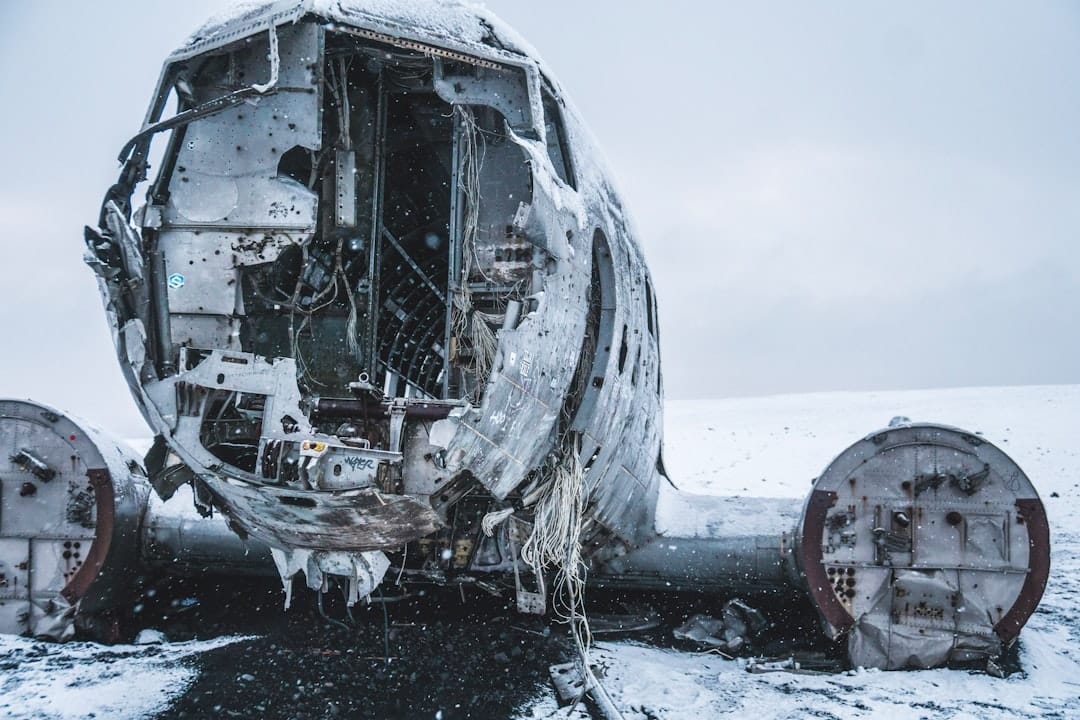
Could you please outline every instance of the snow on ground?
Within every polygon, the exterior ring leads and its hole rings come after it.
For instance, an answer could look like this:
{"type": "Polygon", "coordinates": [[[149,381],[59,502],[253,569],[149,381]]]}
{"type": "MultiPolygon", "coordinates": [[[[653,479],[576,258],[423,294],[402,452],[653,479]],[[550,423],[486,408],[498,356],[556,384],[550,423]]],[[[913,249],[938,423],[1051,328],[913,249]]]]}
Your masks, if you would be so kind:
{"type": "Polygon", "coordinates": [[[202,653],[245,639],[238,636],[171,644],[127,645],[106,646],[90,643],[50,644],[0,633],[0,716],[11,720],[72,719],[133,720],[150,716],[162,710],[183,693],[197,676],[198,670],[190,659],[202,653]]]}
{"type": "Polygon", "coordinates": [[[890,672],[861,670],[837,675],[804,675],[782,672],[755,675],[746,671],[745,661],[646,646],[631,642],[597,643],[592,660],[605,668],[603,683],[628,720],[645,717],[682,720],[710,717],[753,717],[757,720],[797,718],[950,718],[956,720],[1003,720],[1015,718],[1080,718],[1080,535],[1064,531],[1056,537],[1053,576],[1044,601],[1022,633],[1020,655],[1023,671],[1003,680],[979,673],[953,670],[890,672]]]}
{"type": "MultiPolygon", "coordinates": [[[[1080,385],[865,393],[834,393],[745,399],[668,402],[665,419],[665,464],[679,488],[701,494],[802,500],[814,478],[841,450],[902,414],[910,419],[956,426],[981,434],[1009,454],[1031,478],[1047,507],[1052,536],[1052,571],[1045,597],[1020,636],[1021,671],[1002,681],[983,674],[949,670],[906,672],[859,671],[841,675],[751,674],[743,661],[649,646],[630,641],[596,643],[592,660],[603,668],[604,685],[627,719],[647,718],[677,720],[708,717],[803,718],[927,718],[980,719],[1080,717],[1080,480],[1080,385]]],[[[548,695],[520,712],[521,719],[547,716],[555,701],[548,695]]]]}

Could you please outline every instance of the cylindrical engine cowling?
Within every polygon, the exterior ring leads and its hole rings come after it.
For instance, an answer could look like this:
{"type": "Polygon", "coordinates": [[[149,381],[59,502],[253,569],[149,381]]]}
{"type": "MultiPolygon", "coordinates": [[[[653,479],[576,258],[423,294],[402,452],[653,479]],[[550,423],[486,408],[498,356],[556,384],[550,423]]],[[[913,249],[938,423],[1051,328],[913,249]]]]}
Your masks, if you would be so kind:
{"type": "Polygon", "coordinates": [[[0,400],[0,631],[63,639],[72,636],[76,617],[98,619],[119,603],[138,569],[139,529],[149,490],[140,463],[132,453],[95,430],[51,408],[27,401],[0,400]]]}
{"type": "Polygon", "coordinates": [[[825,632],[835,639],[846,634],[850,661],[856,665],[885,668],[928,667],[995,656],[1014,641],[1041,598],[1049,574],[1049,531],[1044,508],[1029,478],[1007,455],[978,435],[940,425],[904,424],[871,434],[841,453],[814,483],[795,535],[795,560],[821,616],[825,632]]]}
{"type": "Polygon", "coordinates": [[[141,463],[130,449],[105,434],[50,407],[28,401],[0,400],[0,632],[66,640],[79,628],[97,639],[116,640],[120,633],[117,610],[131,607],[139,575],[150,572],[185,575],[206,573],[277,575],[268,547],[256,541],[242,542],[219,516],[208,520],[180,510],[178,497],[167,510],[152,494],[141,463]]]}

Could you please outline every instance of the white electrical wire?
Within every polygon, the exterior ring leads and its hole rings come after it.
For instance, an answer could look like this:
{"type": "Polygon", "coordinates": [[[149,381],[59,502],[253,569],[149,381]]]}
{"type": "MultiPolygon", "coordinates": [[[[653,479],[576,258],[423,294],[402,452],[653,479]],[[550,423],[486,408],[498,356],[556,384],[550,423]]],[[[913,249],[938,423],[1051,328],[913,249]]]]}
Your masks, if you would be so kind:
{"type": "Polygon", "coordinates": [[[584,606],[587,571],[581,555],[581,538],[587,500],[584,472],[580,462],[580,451],[576,435],[568,434],[560,449],[559,458],[552,471],[552,475],[535,506],[533,531],[521,550],[522,559],[531,566],[538,578],[549,566],[556,569],[552,607],[553,612],[559,620],[570,625],[571,634],[580,659],[587,688],[601,685],[592,671],[589,656],[592,638],[584,606]]]}
{"type": "Polygon", "coordinates": [[[495,531],[495,527],[509,517],[514,513],[514,508],[511,507],[487,513],[483,518],[481,522],[482,530],[487,537],[493,537],[495,531]]]}
{"type": "Polygon", "coordinates": [[[454,296],[451,322],[453,335],[460,339],[467,339],[472,351],[470,369],[476,378],[475,391],[477,396],[481,393],[492,368],[498,348],[498,339],[490,324],[501,320],[500,316],[482,312],[474,308],[469,282],[474,264],[479,223],[480,183],[480,173],[486,149],[478,145],[478,138],[482,139],[472,109],[458,104],[455,108],[463,128],[461,140],[461,188],[465,198],[465,210],[463,217],[461,236],[461,273],[458,284],[458,289],[454,296]]]}

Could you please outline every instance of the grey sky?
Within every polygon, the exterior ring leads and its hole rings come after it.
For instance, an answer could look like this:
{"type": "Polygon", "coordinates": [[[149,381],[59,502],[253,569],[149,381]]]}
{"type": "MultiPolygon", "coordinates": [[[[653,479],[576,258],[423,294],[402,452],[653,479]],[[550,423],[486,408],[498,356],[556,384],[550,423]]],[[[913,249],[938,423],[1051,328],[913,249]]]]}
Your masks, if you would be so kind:
{"type": "MultiPolygon", "coordinates": [[[[717,396],[839,389],[880,389],[966,385],[1080,382],[1080,338],[1076,333],[1080,278],[1080,4],[1069,2],[746,3],[490,0],[487,4],[527,37],[546,58],[597,136],[632,210],[658,286],[666,388],[670,397],[717,396]]],[[[81,263],[82,225],[95,220],[101,196],[117,174],[116,152],[139,125],[164,56],[223,2],[10,2],[0,3],[0,151],[6,171],[0,179],[0,214],[6,226],[0,270],[2,342],[0,396],[30,397],[62,406],[127,436],[146,434],[116,365],[92,275],[81,263]]]]}

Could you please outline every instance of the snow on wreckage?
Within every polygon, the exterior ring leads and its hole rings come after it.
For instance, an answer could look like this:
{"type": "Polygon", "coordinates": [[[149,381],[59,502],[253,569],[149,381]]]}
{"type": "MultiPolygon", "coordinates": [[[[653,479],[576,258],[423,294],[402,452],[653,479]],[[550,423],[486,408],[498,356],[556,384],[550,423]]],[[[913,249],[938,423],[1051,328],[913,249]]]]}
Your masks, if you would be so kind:
{"type": "Polygon", "coordinates": [[[163,499],[189,483],[202,513],[218,510],[235,534],[269,545],[288,594],[298,573],[316,593],[340,586],[353,604],[371,594],[393,565],[404,583],[469,584],[516,596],[519,611],[564,613],[584,650],[589,639],[581,608],[584,579],[608,587],[752,593],[784,588],[808,593],[830,638],[847,640],[851,662],[888,668],[923,667],[996,655],[1014,639],[1040,598],[1048,570],[1049,539],[1041,503],[1024,473],[984,439],[947,427],[903,424],[872,434],[843,453],[820,477],[804,508],[774,514],[797,522],[751,533],[724,518],[738,509],[727,499],[689,496],[674,489],[663,467],[658,327],[652,282],[629,220],[581,121],[529,47],[488,12],[455,2],[255,4],[207,25],[167,59],[142,129],[121,151],[122,175],[106,196],[97,228],[86,230],[87,262],[98,274],[121,365],[144,416],[158,435],[145,463],[149,482],[163,499]],[[164,142],[161,165],[146,185],[146,204],[133,212],[132,196],[146,179],[154,139],[164,142]],[[672,524],[672,506],[696,520],[672,524]]]}

